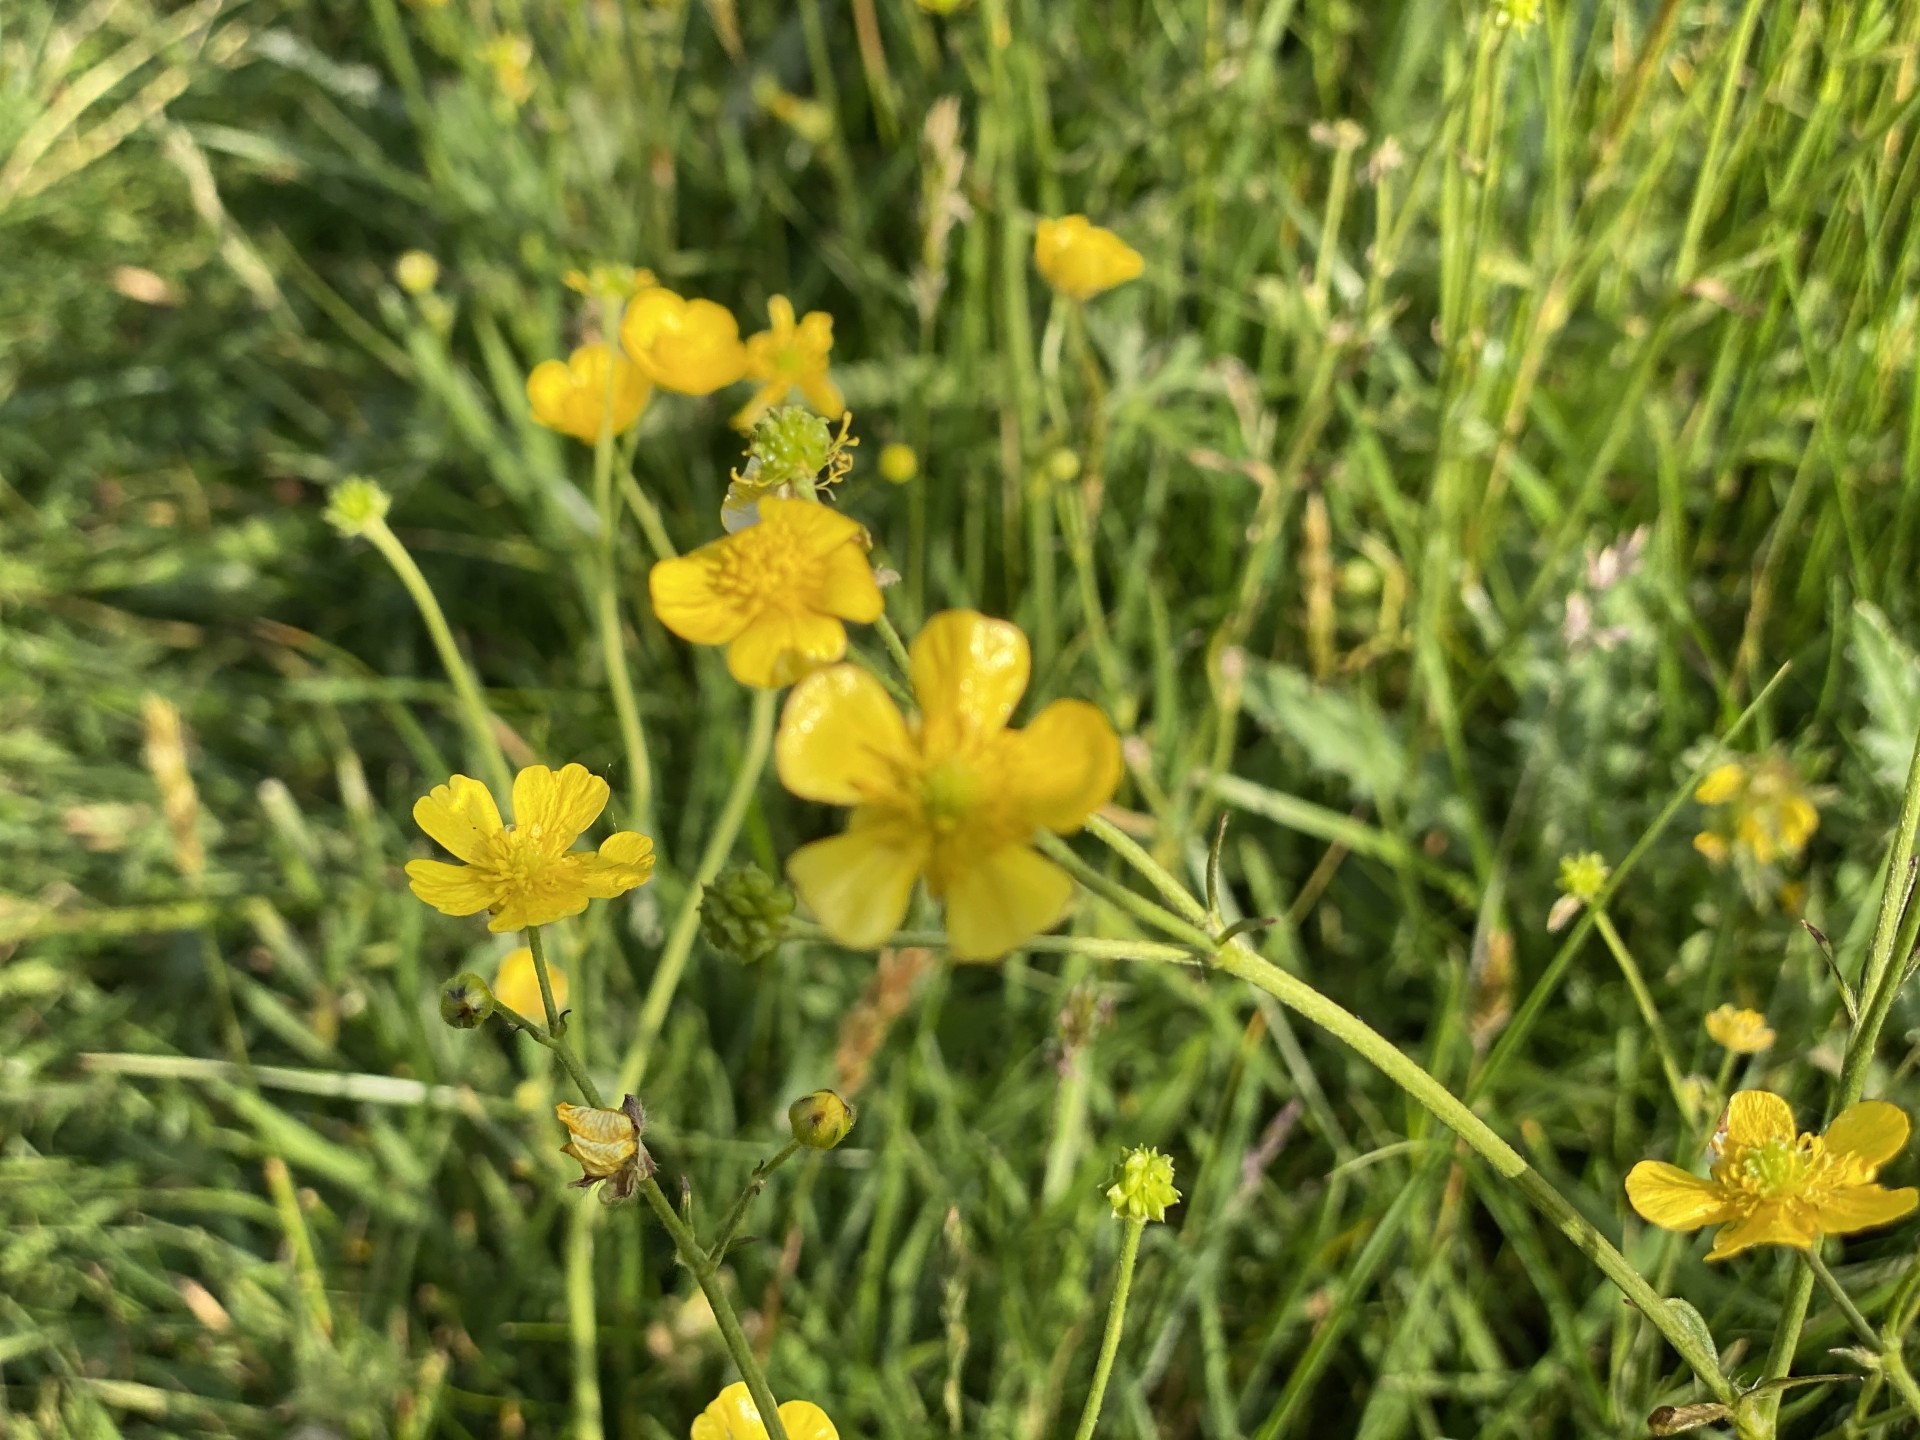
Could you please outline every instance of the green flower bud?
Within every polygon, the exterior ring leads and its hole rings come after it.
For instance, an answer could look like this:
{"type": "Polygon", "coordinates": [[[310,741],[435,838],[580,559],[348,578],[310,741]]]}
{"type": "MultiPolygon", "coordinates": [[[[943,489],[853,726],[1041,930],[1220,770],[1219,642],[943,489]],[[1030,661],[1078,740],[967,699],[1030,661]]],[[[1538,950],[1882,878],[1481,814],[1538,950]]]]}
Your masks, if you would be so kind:
{"type": "Polygon", "coordinates": [[[841,1143],[853,1127],[856,1117],[854,1109],[834,1091],[822,1089],[796,1100],[789,1108],[788,1116],[794,1139],[807,1148],[819,1150],[830,1150],[841,1143]]]}
{"type": "Polygon", "coordinates": [[[746,964],[768,958],[785,937],[787,923],[796,907],[792,890],[749,863],[722,871],[704,890],[700,910],[702,933],[713,948],[746,964]]]}
{"type": "Polygon", "coordinates": [[[1106,1193],[1117,1218],[1138,1221],[1164,1221],[1166,1208],[1180,1201],[1181,1195],[1173,1185],[1174,1171],[1171,1159],[1152,1148],[1136,1147],[1123,1157],[1119,1177],[1106,1193]]]}
{"type": "Polygon", "coordinates": [[[363,477],[352,477],[337,484],[332,490],[325,513],[326,520],[343,534],[349,536],[363,536],[375,525],[383,522],[391,504],[391,497],[377,482],[363,477]]]}
{"type": "Polygon", "coordinates": [[[466,972],[443,984],[439,997],[439,1011],[444,1022],[455,1029],[474,1029],[483,1024],[495,1011],[496,1001],[486,981],[477,974],[466,972]]]}
{"type": "Polygon", "coordinates": [[[759,479],[770,487],[810,479],[826,468],[834,450],[834,436],[827,420],[801,407],[779,407],[755,423],[750,440],[749,456],[760,463],[759,479]]]}

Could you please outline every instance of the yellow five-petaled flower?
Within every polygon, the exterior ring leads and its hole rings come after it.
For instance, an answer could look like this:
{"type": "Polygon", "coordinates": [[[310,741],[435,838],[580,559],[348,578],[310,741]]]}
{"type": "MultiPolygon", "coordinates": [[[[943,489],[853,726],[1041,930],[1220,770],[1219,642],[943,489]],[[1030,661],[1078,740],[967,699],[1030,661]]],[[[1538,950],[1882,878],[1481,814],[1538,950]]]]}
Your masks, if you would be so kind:
{"type": "Polygon", "coordinates": [[[609,433],[620,434],[636,423],[648,401],[651,388],[647,379],[633,363],[615,355],[606,344],[594,343],[574,349],[567,361],[547,360],[536,366],[527,378],[526,391],[533,417],[538,423],[591,444],[597,440],[603,420],[610,415],[609,433]]]}
{"type": "Polygon", "coordinates": [[[493,796],[480,781],[458,774],[415,803],[413,815],[422,830],[465,863],[458,865],[432,860],[413,860],[406,867],[414,895],[443,913],[458,916],[490,911],[489,929],[499,933],[547,924],[582,912],[592,898],[613,898],[648,881],[654,865],[653,841],[638,832],[617,832],[594,851],[572,851],[573,842],[597,819],[610,797],[607,783],[576,763],[556,772],[541,764],[522,769],[512,785],[513,825],[504,824],[493,796]]]}
{"type": "Polygon", "coordinates": [[[1863,1101],[1842,1111],[1821,1135],[1798,1133],[1787,1101],[1767,1091],[1742,1091],[1733,1096],[1713,1144],[1714,1162],[1706,1179],[1664,1162],[1642,1161],[1627,1175],[1626,1190],[1634,1209],[1645,1219],[1666,1229],[1686,1231],[1723,1225],[1707,1258],[1716,1261],[1757,1245],[1813,1246],[1822,1235],[1851,1233],[1887,1224],[1914,1211],[1920,1192],[1912,1188],[1890,1190],[1874,1183],[1878,1170],[1901,1151],[1909,1135],[1909,1122],[1901,1108],[1882,1101],[1863,1101]]]}
{"type": "Polygon", "coordinates": [[[843,944],[864,948],[882,943],[904,920],[915,879],[924,876],[934,897],[945,902],[952,953],[967,960],[997,957],[1059,921],[1073,896],[1072,877],[1030,843],[1037,828],[1072,833],[1112,796],[1122,771],[1119,741],[1106,717],[1086,702],[1060,699],[1044,708],[1023,732],[1006,725],[1029,680],[1030,656],[1025,635],[1012,624],[962,609],[939,614],[928,622],[910,647],[911,676],[920,714],[909,723],[872,673],[851,665],[834,666],[805,679],[788,698],[776,743],[776,768],[785,787],[802,798],[855,808],[845,834],[803,846],[789,861],[789,876],[826,931],[843,944]]]}
{"type": "Polygon", "coordinates": [[[863,527],[838,511],[807,500],[769,497],[759,503],[760,521],[687,554],[656,563],[649,576],[649,589],[657,617],[673,633],[696,644],[726,645],[728,669],[742,684],[778,689],[844,656],[848,644],[844,622],[873,623],[885,604],[867,556],[863,527]]]}
{"type": "Polygon", "coordinates": [[[728,308],[706,299],[688,299],[657,285],[638,292],[627,305],[620,328],[620,340],[625,353],[655,385],[688,395],[705,395],[741,379],[746,370],[747,352],[739,337],[737,321],[728,308]]]}
{"type": "Polygon", "coordinates": [[[775,295],[768,301],[769,329],[746,340],[746,376],[761,383],[752,398],[733,418],[734,426],[747,430],[767,411],[787,400],[792,390],[798,389],[810,407],[830,419],[838,419],[846,409],[843,394],[828,374],[829,356],[833,342],[833,317],[824,311],[812,311],[796,323],[794,308],[784,295],[775,295]]]}
{"type": "Polygon", "coordinates": [[[1143,272],[1143,257],[1112,231],[1092,224],[1084,214],[1071,214],[1060,219],[1040,219],[1036,231],[1034,250],[1035,263],[1049,286],[1079,302],[1138,277],[1143,272]]]}
{"type": "MultiPolygon", "coordinates": [[[[744,1382],[736,1382],[726,1387],[694,1422],[691,1429],[691,1440],[767,1440],[768,1430],[744,1382]]],[[[811,1402],[794,1400],[780,1403],[778,1409],[780,1420],[790,1440],[838,1440],[838,1431],[823,1410],[811,1402]]]]}

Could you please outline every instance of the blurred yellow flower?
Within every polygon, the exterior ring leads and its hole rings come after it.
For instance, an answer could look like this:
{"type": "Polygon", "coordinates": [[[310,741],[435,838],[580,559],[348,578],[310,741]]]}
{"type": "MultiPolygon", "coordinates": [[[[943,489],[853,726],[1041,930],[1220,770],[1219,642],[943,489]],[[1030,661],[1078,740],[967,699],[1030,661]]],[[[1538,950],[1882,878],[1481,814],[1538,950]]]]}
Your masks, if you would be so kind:
{"type": "Polygon", "coordinates": [[[597,441],[609,394],[609,363],[613,368],[611,384],[611,433],[620,434],[637,422],[649,399],[651,386],[638,368],[623,357],[615,356],[605,343],[593,343],[575,349],[567,361],[547,360],[536,366],[527,378],[526,391],[533,416],[538,423],[591,444],[597,441]]]}
{"type": "MultiPolygon", "coordinates": [[[[496,1002],[524,1017],[544,1020],[544,1004],[530,947],[523,946],[512,951],[501,962],[491,987],[496,1002]]],[[[570,993],[569,978],[559,965],[549,962],[548,971],[556,1011],[565,1011],[570,993]]]]}
{"type": "Polygon", "coordinates": [[[1678,1232],[1723,1225],[1707,1258],[1716,1261],[1756,1245],[1813,1246],[1822,1234],[1847,1234],[1888,1224],[1912,1212],[1920,1198],[1915,1188],[1889,1190],[1873,1183],[1878,1170],[1905,1147],[1910,1122],[1899,1107],[1878,1100],[1855,1104],[1838,1115],[1822,1135],[1798,1133],[1787,1101],[1767,1091],[1743,1091],[1734,1095],[1713,1142],[1714,1161],[1707,1179],[1665,1162],[1640,1161],[1626,1178],[1626,1191],[1634,1209],[1648,1222],[1678,1232]]]}
{"type": "MultiPolygon", "coordinates": [[[[735,1382],[725,1388],[693,1423],[689,1440],[767,1440],[768,1430],[744,1382],[735,1382]]],[[[790,1440],[838,1440],[838,1432],[821,1407],[805,1401],[787,1401],[779,1404],[779,1418],[790,1440]]]]}
{"type": "Polygon", "coordinates": [[[1761,1012],[1722,1004],[1705,1017],[1705,1027],[1715,1043],[1736,1054],[1757,1054],[1770,1048],[1776,1040],[1776,1032],[1767,1025],[1765,1016],[1761,1012]]]}
{"type": "Polygon", "coordinates": [[[760,383],[760,388],[731,421],[737,428],[748,429],[767,411],[786,402],[795,388],[816,412],[835,420],[846,410],[844,397],[827,372],[833,340],[833,318],[824,311],[811,311],[796,324],[794,308],[784,295],[774,295],[768,302],[770,328],[746,340],[746,376],[760,383]]]}
{"type": "Polygon", "coordinates": [[[1793,763],[1778,755],[1763,755],[1725,763],[1708,774],[1695,789],[1694,800],[1720,811],[1711,827],[1695,837],[1694,846],[1713,863],[1722,863],[1730,853],[1741,855],[1762,866],[1799,858],[1818,826],[1818,814],[1807,788],[1793,763]]]}
{"type": "Polygon", "coordinates": [[[640,1181],[653,1173],[655,1163],[640,1140],[645,1127],[645,1113],[638,1100],[628,1095],[619,1109],[604,1109],[561,1102],[555,1106],[556,1114],[571,1137],[561,1151],[581,1164],[583,1176],[571,1184],[578,1188],[589,1188],[602,1181],[611,1182],[602,1194],[603,1201],[616,1202],[630,1198],[637,1191],[640,1181]]]}
{"type": "Polygon", "coordinates": [[[658,285],[654,273],[645,268],[609,263],[597,263],[586,269],[572,268],[563,273],[563,285],[588,298],[624,302],[641,291],[658,285]]]}
{"type": "Polygon", "coordinates": [[[759,501],[759,522],[682,556],[658,562],[650,573],[649,588],[656,615],[669,631],[695,644],[726,645],[729,672],[742,684],[777,689],[843,657],[848,643],[843,622],[872,623],[885,605],[868,559],[863,527],[842,513],[811,501],[772,497],[759,501]]]}
{"type": "Polygon", "coordinates": [[[513,782],[512,805],[515,823],[504,825],[493,797],[481,782],[459,774],[414,804],[415,823],[465,864],[416,859],[405,866],[414,895],[443,913],[457,917],[490,911],[489,930],[505,932],[549,923],[582,912],[592,898],[612,898],[647,882],[654,866],[653,841],[637,832],[618,831],[593,851],[571,852],[574,841],[597,819],[610,797],[607,783],[576,763],[556,772],[541,764],[523,769],[513,782]]]}
{"type": "Polygon", "coordinates": [[[433,255],[418,249],[409,249],[395,261],[394,274],[396,281],[404,291],[411,295],[420,295],[435,288],[440,274],[440,265],[433,255]]]}
{"type": "Polygon", "coordinates": [[[1092,225],[1084,214],[1073,214],[1059,219],[1041,219],[1035,232],[1034,259],[1045,281],[1057,291],[1081,301],[1138,277],[1143,271],[1143,257],[1110,230],[1092,225]]]}
{"type": "Polygon", "coordinates": [[[912,447],[900,442],[893,442],[883,447],[878,458],[878,468],[882,478],[893,484],[902,485],[910,482],[917,476],[919,469],[918,457],[912,447]]]}
{"type": "Polygon", "coordinates": [[[680,393],[703,396],[741,379],[747,368],[747,351],[739,337],[737,321],[726,307],[704,299],[687,300],[669,289],[654,287],[640,291],[628,304],[620,328],[620,340],[625,353],[653,383],[680,393]]]}
{"type": "Polygon", "coordinates": [[[533,85],[529,70],[533,57],[533,46],[525,35],[504,35],[496,38],[483,47],[480,53],[482,60],[492,69],[495,86],[500,95],[515,107],[523,105],[532,93],[533,85]]]}
{"type": "Polygon", "coordinates": [[[1084,701],[1058,700],[1044,708],[1023,732],[1006,725],[1029,681],[1028,640],[1015,625],[960,609],[932,617],[913,642],[909,662],[920,715],[909,723],[873,674],[852,665],[838,665],[806,678],[788,698],[776,743],[776,765],[785,788],[806,799],[855,808],[845,834],[805,845],[791,857],[787,873],[826,931],[846,946],[880,945],[903,922],[915,880],[923,875],[934,898],[945,902],[952,953],[963,959],[996,958],[1059,921],[1073,896],[1072,878],[1030,844],[1035,829],[1074,832],[1113,794],[1121,774],[1120,743],[1105,715],[1084,701]]]}

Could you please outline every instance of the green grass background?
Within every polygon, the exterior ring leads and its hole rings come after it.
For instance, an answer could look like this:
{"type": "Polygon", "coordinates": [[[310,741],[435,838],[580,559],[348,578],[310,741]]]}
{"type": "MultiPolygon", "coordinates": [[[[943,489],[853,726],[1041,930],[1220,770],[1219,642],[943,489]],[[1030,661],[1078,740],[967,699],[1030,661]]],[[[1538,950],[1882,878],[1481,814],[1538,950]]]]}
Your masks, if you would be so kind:
{"type": "MultiPolygon", "coordinates": [[[[1820,787],[1821,832],[1791,878],[1853,972],[1920,707],[1913,570],[1920,541],[1920,389],[1915,382],[1920,9],[1908,3],[1548,3],[1539,27],[1502,29],[1481,5],[1295,0],[985,0],[938,20],[899,0],[458,0],[438,10],[385,0],[18,0],[0,21],[0,1429],[11,1435],[679,1436],[727,1376],[657,1227],[564,1190],[544,1054],[437,1022],[436,985],[498,954],[479,926],[430,913],[404,891],[413,797],[475,759],[415,610],[376,554],[321,522],[326,487],[353,472],[377,476],[499,712],[531,753],[628,779],[592,629],[587,451],[531,426],[521,381],[592,322],[561,273],[598,260],[640,264],[759,323],[771,293],[829,312],[862,451],[843,498],[903,574],[896,614],[971,603],[1035,634],[1035,697],[1086,694],[1121,719],[1157,853],[1198,877],[1213,809],[1196,777],[1223,759],[1230,903],[1275,916],[1266,952],[1365,1017],[1473,1103],[1755,1375],[1789,1271],[1776,1251],[1711,1268],[1627,1214],[1621,1175],[1683,1142],[1644,1024],[1605,949],[1545,930],[1560,855],[1651,845],[1612,907],[1686,1068],[1717,1071],[1700,1017],[1727,999],[1764,1006],[1781,1039],[1749,1072],[1818,1120],[1844,1035],[1834,980],[1774,892],[1697,857],[1683,783],[1712,740],[1788,664],[1735,748],[1779,747],[1820,787]],[[1117,229],[1147,256],[1144,278],[1089,305],[1086,331],[1108,379],[1096,451],[1079,370],[1029,259],[1034,217],[1077,209],[1117,229]],[[184,877],[141,748],[149,692],[183,711],[207,869],[184,877]],[[506,102],[481,49],[508,33],[532,40],[531,98],[506,102]],[[444,267],[431,304],[402,295],[390,267],[416,246],[444,267]],[[1603,590],[1588,557],[1645,527],[1638,570],[1603,590]],[[960,158],[948,191],[926,117],[951,96],[960,158]],[[873,453],[898,438],[923,456],[911,487],[878,481],[873,453]],[[1611,644],[1569,645],[1563,621],[1577,593],[1611,644]],[[1098,663],[1088,617],[1102,614],[1116,663],[1098,663]],[[1518,1020],[1498,1026],[1505,947],[1518,1020]]],[[[1576,1252],[1373,1071],[1226,978],[1037,958],[928,971],[878,1050],[847,1147],[779,1174],[732,1269],[782,1394],[816,1398],[849,1436],[1053,1437],[1072,1425],[1091,1370],[1120,1234],[1099,1189],[1124,1145],[1167,1149],[1188,1199],[1147,1241],[1102,1433],[1116,1437],[1629,1435],[1688,1391],[1669,1353],[1576,1252]]],[[[781,1137],[784,1102],[823,1083],[874,959],[796,943],[756,969],[697,950],[648,1071],[658,1157],[712,1215],[781,1137]]],[[[565,940],[589,1063],[610,1075],[744,740],[747,696],[650,618],[633,529],[625,532],[631,655],[656,768],[660,876],[565,940]]],[[[655,399],[635,468],[682,548],[709,539],[736,446],[724,397],[655,399]]],[[[839,822],[766,781],[736,853],[766,865],[839,822]]],[[[1912,1250],[1912,1226],[1847,1244],[1840,1273],[1870,1303],[1912,1250]]],[[[1840,1434],[1857,1386],[1794,1391],[1783,1433],[1840,1434]]],[[[1874,1092],[1917,1104],[1903,1002],[1874,1092]]],[[[1832,1371],[1845,1328],[1817,1306],[1798,1368],[1832,1371]]]]}

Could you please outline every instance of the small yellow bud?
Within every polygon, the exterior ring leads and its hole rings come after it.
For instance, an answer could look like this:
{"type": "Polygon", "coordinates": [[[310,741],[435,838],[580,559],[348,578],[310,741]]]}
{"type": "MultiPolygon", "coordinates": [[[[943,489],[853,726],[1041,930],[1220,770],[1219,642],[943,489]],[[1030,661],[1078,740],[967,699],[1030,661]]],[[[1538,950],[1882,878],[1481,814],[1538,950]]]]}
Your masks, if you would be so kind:
{"type": "Polygon", "coordinates": [[[1082,464],[1080,456],[1071,448],[1059,447],[1050,452],[1043,461],[1043,471],[1047,479],[1056,484],[1066,484],[1077,478],[1081,472],[1082,464]]]}
{"type": "Polygon", "coordinates": [[[1566,895],[1580,901],[1590,903],[1598,897],[1610,876],[1610,870],[1602,856],[1594,851],[1578,855],[1562,857],[1559,869],[1559,886],[1566,895]]]}
{"type": "Polygon", "coordinates": [[[345,536],[364,536],[377,524],[383,523],[391,504],[391,497],[377,482],[363,477],[352,477],[338,483],[331,492],[324,517],[345,536]]]}
{"type": "Polygon", "coordinates": [[[470,971],[459,975],[442,986],[439,997],[439,1011],[444,1022],[455,1029],[473,1029],[483,1024],[494,1012],[497,1003],[485,980],[470,971]]]}
{"type": "Polygon", "coordinates": [[[440,274],[439,262],[430,254],[416,248],[402,254],[394,265],[394,277],[400,287],[410,295],[421,295],[435,288],[440,274]]]}
{"type": "Polygon", "coordinates": [[[1117,1218],[1141,1222],[1164,1221],[1166,1208],[1180,1201],[1181,1195],[1174,1186],[1174,1170],[1171,1158],[1150,1147],[1136,1147],[1124,1156],[1119,1177],[1106,1193],[1117,1218]]]}
{"type": "Polygon", "coordinates": [[[878,467],[881,477],[891,483],[902,486],[916,477],[919,471],[917,455],[911,447],[903,443],[893,442],[883,447],[878,458],[878,467]]]}
{"type": "Polygon", "coordinates": [[[788,1116],[794,1139],[807,1148],[819,1150],[829,1150],[839,1145],[852,1129],[856,1118],[855,1110],[833,1090],[822,1089],[796,1100],[789,1108],[788,1116]]]}

